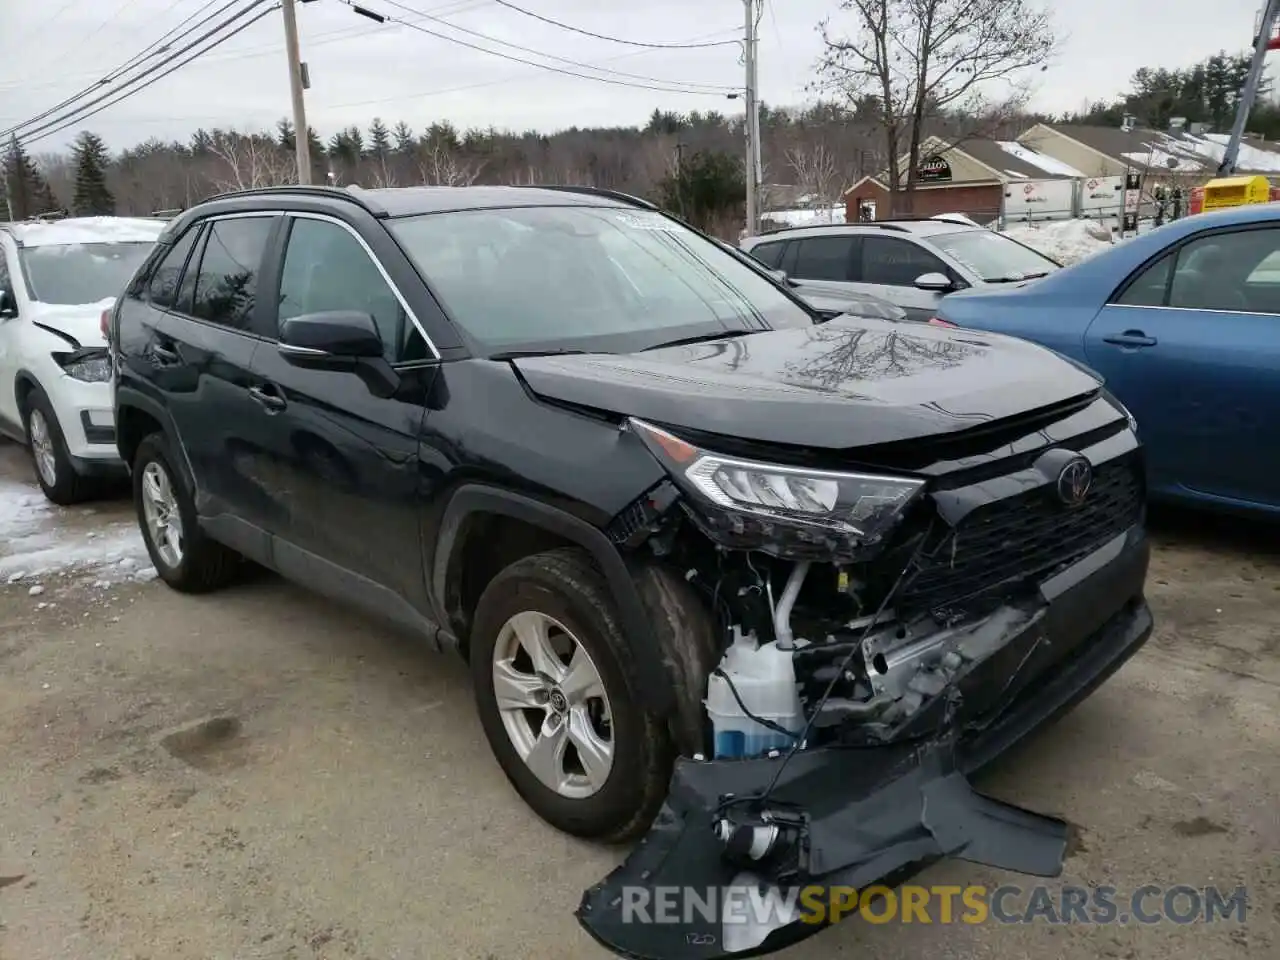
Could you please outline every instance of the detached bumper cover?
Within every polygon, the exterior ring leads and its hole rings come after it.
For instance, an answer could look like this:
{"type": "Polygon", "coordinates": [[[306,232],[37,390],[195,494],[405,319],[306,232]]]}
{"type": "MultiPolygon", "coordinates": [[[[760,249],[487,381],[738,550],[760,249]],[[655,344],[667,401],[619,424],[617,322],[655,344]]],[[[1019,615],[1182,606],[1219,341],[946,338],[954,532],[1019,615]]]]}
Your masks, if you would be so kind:
{"type": "Polygon", "coordinates": [[[727,799],[758,795],[772,780],[782,759],[677,763],[668,798],[649,833],[625,863],[585,894],[576,916],[585,928],[612,952],[638,960],[703,960],[757,956],[780,950],[824,928],[783,913],[764,927],[723,911],[730,897],[708,898],[710,892],[814,884],[862,889],[878,883],[900,884],[933,861],[949,856],[1038,876],[1056,876],[1061,872],[1066,843],[1065,823],[977,794],[965,776],[990,762],[1036,728],[1085,697],[1136,653],[1151,633],[1153,622],[1142,593],[1150,554],[1144,534],[1135,528],[1041,585],[1036,607],[1001,647],[959,679],[935,712],[927,708],[912,719],[910,733],[918,737],[922,724],[931,723],[932,739],[866,749],[828,748],[803,751],[793,756],[772,794],[769,808],[795,814],[802,823],[797,859],[785,877],[744,873],[725,858],[723,845],[712,830],[715,820],[734,806],[727,799]],[[676,891],[689,891],[700,899],[695,911],[680,902],[664,923],[635,907],[668,901],[676,891]]]}

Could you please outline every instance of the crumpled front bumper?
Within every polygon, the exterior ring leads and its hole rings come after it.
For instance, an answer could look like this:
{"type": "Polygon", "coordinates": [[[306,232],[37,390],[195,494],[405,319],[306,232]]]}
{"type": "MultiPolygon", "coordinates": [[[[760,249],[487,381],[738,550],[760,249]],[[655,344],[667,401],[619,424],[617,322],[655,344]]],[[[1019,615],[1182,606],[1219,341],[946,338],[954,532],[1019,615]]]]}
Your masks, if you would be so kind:
{"type": "Polygon", "coordinates": [[[1083,699],[1133,655],[1149,637],[1154,623],[1142,593],[1150,552],[1143,532],[1137,527],[1042,584],[1036,608],[993,653],[957,681],[937,714],[922,710],[919,722],[933,722],[932,736],[921,740],[919,723],[912,723],[912,742],[869,748],[826,748],[801,751],[791,759],[770,798],[769,808],[793,812],[801,823],[798,858],[783,877],[746,872],[729,861],[712,827],[718,818],[772,782],[782,758],[735,761],[678,761],[668,798],[649,833],[622,866],[585,893],[577,915],[584,927],[612,952],[639,960],[703,960],[757,956],[784,948],[824,928],[781,910],[764,925],[729,907],[733,891],[783,886],[866,887],[880,883],[899,884],[935,860],[952,857],[1040,876],[1059,875],[1067,841],[1065,823],[980,795],[966,777],[1053,717],[1083,699]],[[675,906],[660,916],[651,908],[659,902],[675,906]],[[691,909],[681,892],[698,897],[691,909]]]}

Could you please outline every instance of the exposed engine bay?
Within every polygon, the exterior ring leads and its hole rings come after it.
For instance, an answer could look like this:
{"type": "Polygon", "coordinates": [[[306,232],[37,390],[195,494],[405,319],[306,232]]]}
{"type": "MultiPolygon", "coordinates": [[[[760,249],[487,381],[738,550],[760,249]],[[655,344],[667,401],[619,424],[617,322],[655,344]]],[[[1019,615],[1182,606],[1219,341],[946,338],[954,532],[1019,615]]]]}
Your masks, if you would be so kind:
{"type": "Polygon", "coordinates": [[[759,955],[816,932],[784,917],[748,929],[716,915],[671,927],[627,923],[618,913],[623,894],[666,884],[770,890],[797,883],[871,884],[947,855],[1047,876],[1060,871],[1066,836],[1063,823],[976,794],[964,775],[1091,689],[1145,642],[1151,620],[1141,596],[1147,565],[1141,468],[1134,437],[1121,420],[1075,447],[1042,447],[1001,469],[938,484],[896,476],[776,466],[706,452],[660,429],[640,423],[655,448],[694,485],[662,484],[610,531],[619,545],[660,565],[697,592],[702,609],[678,615],[711,619],[719,659],[687,677],[685,696],[702,700],[701,751],[678,762],[667,803],[639,850],[584,898],[578,918],[596,938],[619,954],[656,960],[759,955]]]}

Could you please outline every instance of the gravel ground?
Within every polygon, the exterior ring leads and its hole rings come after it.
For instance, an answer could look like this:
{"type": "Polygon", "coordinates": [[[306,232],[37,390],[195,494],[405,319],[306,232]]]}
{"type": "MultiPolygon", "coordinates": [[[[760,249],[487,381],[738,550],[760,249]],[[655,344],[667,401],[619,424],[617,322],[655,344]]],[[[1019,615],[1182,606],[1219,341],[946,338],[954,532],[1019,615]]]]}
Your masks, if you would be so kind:
{"type": "MultiPolygon", "coordinates": [[[[271,576],[204,599],[179,596],[155,581],[132,533],[127,503],[44,512],[16,447],[0,449],[0,621],[0,960],[184,960],[188,958],[476,958],[597,958],[605,956],[571,917],[583,889],[612,867],[621,854],[566,838],[536,820],[510,790],[484,744],[464,667],[271,576]]],[[[1250,886],[1248,922],[1154,927],[844,924],[786,953],[787,960],[837,957],[1182,960],[1280,956],[1280,721],[1280,554],[1265,548],[1275,531],[1179,516],[1159,521],[1150,592],[1159,632],[1143,653],[1089,701],[1007,761],[980,786],[1001,798],[1065,817],[1079,830],[1061,884],[1108,883],[1129,892],[1147,883],[1250,886]]],[[[922,876],[924,883],[1025,883],[1027,879],[948,862],[922,876]]]]}

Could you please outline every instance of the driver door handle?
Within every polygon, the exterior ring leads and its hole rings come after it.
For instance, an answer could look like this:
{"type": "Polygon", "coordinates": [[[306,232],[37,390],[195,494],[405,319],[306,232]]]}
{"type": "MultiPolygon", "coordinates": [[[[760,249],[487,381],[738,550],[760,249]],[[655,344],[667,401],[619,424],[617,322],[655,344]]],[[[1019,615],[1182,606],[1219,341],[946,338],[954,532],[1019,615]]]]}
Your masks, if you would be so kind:
{"type": "Polygon", "coordinates": [[[1126,330],[1121,334],[1102,338],[1105,343],[1125,347],[1149,347],[1157,345],[1157,339],[1147,335],[1142,330],[1126,330]]]}
{"type": "Polygon", "coordinates": [[[286,408],[287,402],[277,389],[271,386],[263,387],[254,386],[248,389],[248,394],[270,414],[278,413],[286,408]]]}

